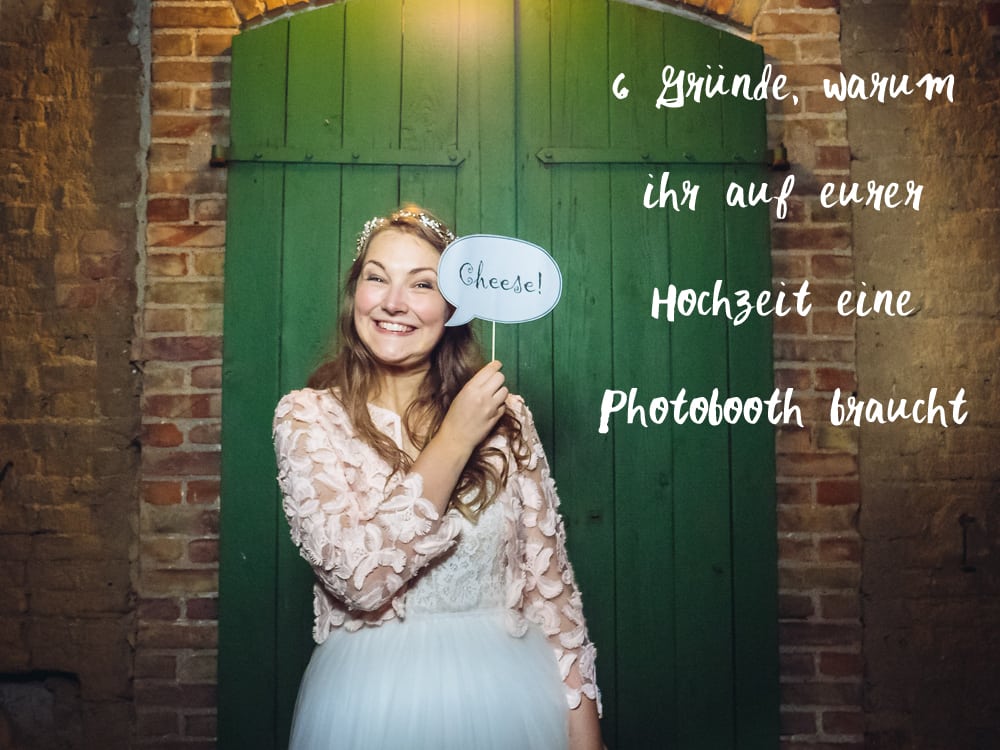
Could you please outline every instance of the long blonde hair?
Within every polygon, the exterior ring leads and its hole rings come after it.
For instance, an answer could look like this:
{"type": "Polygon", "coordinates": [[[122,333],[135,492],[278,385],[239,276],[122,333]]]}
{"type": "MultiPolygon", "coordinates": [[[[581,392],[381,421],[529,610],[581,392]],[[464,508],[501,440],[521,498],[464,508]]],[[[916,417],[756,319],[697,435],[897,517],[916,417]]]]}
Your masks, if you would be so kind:
{"type": "MultiPolygon", "coordinates": [[[[346,278],[338,320],[338,354],[322,364],[309,376],[308,387],[319,389],[330,389],[344,406],[359,437],[375,450],[397,473],[405,473],[412,466],[412,458],[373,424],[367,403],[378,388],[379,364],[358,334],[354,321],[354,309],[357,284],[372,238],[383,231],[396,230],[419,237],[441,252],[455,237],[441,221],[419,206],[408,204],[386,217],[377,217],[366,224],[358,243],[358,252],[346,278]]],[[[465,384],[485,363],[472,325],[446,327],[442,337],[430,355],[430,367],[420,386],[416,397],[402,416],[403,428],[418,451],[423,449],[439,428],[454,398],[465,384]]],[[[496,498],[512,467],[506,453],[499,448],[486,445],[494,434],[505,436],[517,468],[526,465],[530,454],[522,435],[522,425],[508,407],[489,437],[477,446],[463,470],[449,503],[470,520],[475,520],[496,498]]]]}

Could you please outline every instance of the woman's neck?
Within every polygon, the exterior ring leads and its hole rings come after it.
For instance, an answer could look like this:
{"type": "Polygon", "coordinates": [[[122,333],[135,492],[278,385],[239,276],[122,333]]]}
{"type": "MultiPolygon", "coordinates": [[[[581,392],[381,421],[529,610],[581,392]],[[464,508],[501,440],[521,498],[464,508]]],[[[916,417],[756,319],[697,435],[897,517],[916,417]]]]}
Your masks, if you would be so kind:
{"type": "Polygon", "coordinates": [[[372,403],[402,415],[416,398],[427,371],[401,373],[385,372],[381,376],[377,392],[373,394],[370,399],[372,403]]]}

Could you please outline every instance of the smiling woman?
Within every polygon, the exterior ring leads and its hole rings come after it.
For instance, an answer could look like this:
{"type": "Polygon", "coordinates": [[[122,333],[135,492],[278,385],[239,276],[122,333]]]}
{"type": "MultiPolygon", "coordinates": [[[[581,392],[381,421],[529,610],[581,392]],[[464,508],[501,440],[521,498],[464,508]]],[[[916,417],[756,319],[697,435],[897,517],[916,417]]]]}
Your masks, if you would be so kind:
{"type": "Polygon", "coordinates": [[[451,308],[438,289],[438,259],[455,235],[425,210],[410,206],[365,224],[347,280],[340,317],[341,350],[335,359],[316,370],[307,388],[284,396],[275,412],[274,435],[283,505],[293,540],[315,572],[315,650],[300,686],[290,738],[291,750],[325,750],[334,746],[356,748],[502,748],[595,750],[601,747],[594,647],[587,634],[580,597],[565,551],[565,533],[550,472],[530,413],[522,401],[508,393],[499,361],[484,364],[469,324],[445,327],[451,308]]]}

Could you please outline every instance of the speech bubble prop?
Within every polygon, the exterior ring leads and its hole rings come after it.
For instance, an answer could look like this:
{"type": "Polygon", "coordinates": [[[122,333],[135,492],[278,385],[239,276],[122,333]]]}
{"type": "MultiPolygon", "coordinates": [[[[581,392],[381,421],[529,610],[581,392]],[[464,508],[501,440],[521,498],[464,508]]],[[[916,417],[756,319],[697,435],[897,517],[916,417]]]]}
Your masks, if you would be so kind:
{"type": "Polygon", "coordinates": [[[440,259],[438,269],[438,282],[442,295],[457,309],[445,326],[463,325],[474,318],[495,322],[508,323],[526,322],[542,317],[554,308],[561,296],[562,275],[554,259],[542,248],[532,243],[513,238],[486,234],[475,234],[461,237],[446,248],[440,259]]]}

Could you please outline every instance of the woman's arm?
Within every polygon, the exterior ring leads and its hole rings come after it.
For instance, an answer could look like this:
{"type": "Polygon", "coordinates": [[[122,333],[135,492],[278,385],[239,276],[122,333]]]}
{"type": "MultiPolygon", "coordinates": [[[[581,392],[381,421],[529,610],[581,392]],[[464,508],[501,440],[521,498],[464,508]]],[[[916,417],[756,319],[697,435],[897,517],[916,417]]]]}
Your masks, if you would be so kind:
{"type": "Polygon", "coordinates": [[[445,515],[449,498],[473,449],[495,425],[507,394],[497,361],[479,371],[456,397],[440,429],[417,458],[410,472],[387,495],[386,486],[391,470],[370,446],[357,438],[342,404],[323,392],[308,390],[292,392],[283,398],[276,409],[273,430],[283,508],[290,525],[292,538],[325,587],[352,609],[378,611],[429,561],[450,548],[459,531],[458,521],[445,515]]]}
{"type": "Polygon", "coordinates": [[[523,434],[531,453],[529,464],[514,477],[515,488],[523,504],[521,513],[524,548],[522,567],[524,583],[520,606],[523,616],[541,627],[553,648],[566,689],[569,712],[569,726],[572,750],[588,750],[602,747],[598,718],[600,711],[600,695],[596,684],[595,667],[596,651],[587,633],[580,594],[566,551],[563,519],[558,511],[559,502],[549,468],[530,411],[520,402],[515,410],[522,424],[523,434]]]}
{"type": "Polygon", "coordinates": [[[601,750],[604,746],[601,734],[597,705],[594,700],[587,698],[582,698],[580,704],[577,708],[569,710],[568,722],[569,738],[569,750],[601,750]]]}
{"type": "Polygon", "coordinates": [[[278,481],[283,495],[282,506],[289,523],[292,539],[328,591],[351,608],[374,612],[384,606],[407,581],[428,562],[451,547],[460,530],[456,520],[440,513],[424,495],[422,475],[410,472],[387,494],[385,489],[390,469],[375,451],[358,439],[340,403],[321,392],[307,390],[290,393],[279,402],[274,421],[274,441],[278,464],[278,481]]]}

